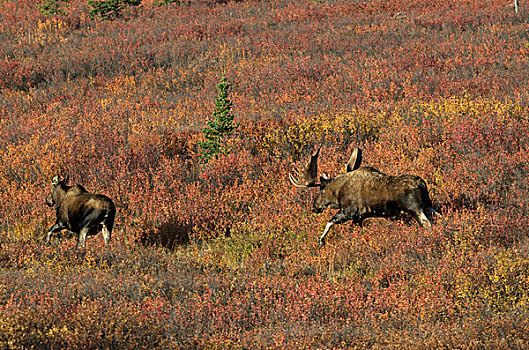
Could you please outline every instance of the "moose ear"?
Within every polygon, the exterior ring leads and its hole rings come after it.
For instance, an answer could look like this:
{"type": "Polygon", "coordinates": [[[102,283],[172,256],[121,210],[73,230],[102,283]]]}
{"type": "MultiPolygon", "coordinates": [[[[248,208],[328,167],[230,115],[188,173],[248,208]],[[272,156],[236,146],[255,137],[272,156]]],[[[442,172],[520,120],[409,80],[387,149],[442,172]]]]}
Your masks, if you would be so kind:
{"type": "Polygon", "coordinates": [[[52,180],[52,184],[53,186],[57,186],[59,182],[59,178],[57,174],[56,176],[54,176],[52,180]]]}
{"type": "Polygon", "coordinates": [[[346,172],[350,172],[355,170],[359,168],[362,160],[362,153],[360,149],[359,148],[355,148],[346,166],[346,172]]]}
{"type": "Polygon", "coordinates": [[[66,174],[63,180],[62,181],[63,184],[66,185],[69,179],[69,174],[66,174]]]}

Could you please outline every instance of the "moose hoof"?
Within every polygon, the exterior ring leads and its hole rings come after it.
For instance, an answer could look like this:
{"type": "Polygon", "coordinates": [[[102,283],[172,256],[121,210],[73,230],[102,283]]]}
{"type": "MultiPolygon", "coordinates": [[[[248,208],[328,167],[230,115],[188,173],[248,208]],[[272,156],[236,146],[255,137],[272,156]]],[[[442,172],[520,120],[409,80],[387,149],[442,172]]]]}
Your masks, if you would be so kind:
{"type": "Polygon", "coordinates": [[[325,241],[324,240],[320,240],[319,243],[318,249],[319,248],[320,249],[325,245],[325,241]]]}

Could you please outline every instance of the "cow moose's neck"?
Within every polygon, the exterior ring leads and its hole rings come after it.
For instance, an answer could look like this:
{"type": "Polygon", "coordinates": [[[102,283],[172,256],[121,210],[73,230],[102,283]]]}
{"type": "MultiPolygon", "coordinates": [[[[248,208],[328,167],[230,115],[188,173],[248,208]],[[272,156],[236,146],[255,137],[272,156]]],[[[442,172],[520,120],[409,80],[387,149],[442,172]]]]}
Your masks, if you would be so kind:
{"type": "Polygon", "coordinates": [[[71,187],[63,184],[60,184],[54,188],[53,193],[53,197],[55,204],[56,209],[60,206],[62,201],[66,195],[66,194],[71,187]]]}

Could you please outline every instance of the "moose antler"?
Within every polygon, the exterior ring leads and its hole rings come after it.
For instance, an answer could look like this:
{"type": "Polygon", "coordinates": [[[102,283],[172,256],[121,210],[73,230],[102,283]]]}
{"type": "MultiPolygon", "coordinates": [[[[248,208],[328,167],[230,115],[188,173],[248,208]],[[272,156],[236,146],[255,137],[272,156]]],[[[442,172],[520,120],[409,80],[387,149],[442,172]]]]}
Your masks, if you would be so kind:
{"type": "Polygon", "coordinates": [[[321,147],[311,156],[311,157],[305,168],[297,170],[293,170],[296,175],[296,177],[293,176],[292,173],[289,173],[289,178],[292,184],[296,187],[306,188],[307,187],[315,187],[320,185],[316,183],[317,181],[317,161],[321,147]]]}
{"type": "Polygon", "coordinates": [[[359,148],[355,148],[346,166],[346,172],[350,172],[360,167],[360,166],[362,159],[362,152],[359,148]]]}

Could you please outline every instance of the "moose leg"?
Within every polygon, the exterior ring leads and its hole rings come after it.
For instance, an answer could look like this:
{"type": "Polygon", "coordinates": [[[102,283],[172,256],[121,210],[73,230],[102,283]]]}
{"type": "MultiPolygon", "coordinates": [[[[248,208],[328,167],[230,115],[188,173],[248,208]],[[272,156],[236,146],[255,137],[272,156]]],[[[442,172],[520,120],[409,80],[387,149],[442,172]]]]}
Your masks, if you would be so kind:
{"type": "Polygon", "coordinates": [[[83,227],[80,231],[76,248],[77,249],[83,248],[83,250],[85,246],[85,242],[87,235],[88,231],[89,231],[88,227],[83,227]]]}
{"type": "Polygon", "coordinates": [[[65,229],[65,226],[61,223],[58,221],[48,230],[46,237],[44,241],[45,244],[49,244],[50,242],[51,236],[52,234],[62,230],[65,229]]]}
{"type": "MultiPolygon", "coordinates": [[[[412,191],[404,197],[400,206],[404,211],[408,213],[418,222],[421,227],[432,227],[429,219],[424,212],[429,213],[427,207],[429,207],[421,204],[421,199],[423,195],[412,191]]],[[[426,193],[426,199],[429,201],[426,193]]]]}
{"type": "Polygon", "coordinates": [[[103,224],[102,230],[102,234],[104,239],[105,245],[108,245],[110,242],[111,236],[111,232],[107,226],[106,224],[103,224]]]}
{"type": "Polygon", "coordinates": [[[113,228],[115,213],[115,211],[111,210],[106,214],[102,224],[102,233],[104,240],[104,241],[107,246],[110,242],[113,228]]]}
{"type": "Polygon", "coordinates": [[[413,216],[422,228],[423,227],[431,227],[431,224],[425,213],[421,210],[417,212],[414,212],[413,216]]]}
{"type": "Polygon", "coordinates": [[[325,237],[330,229],[334,224],[339,224],[344,222],[350,219],[341,209],[327,224],[320,238],[319,243],[319,248],[322,248],[325,244],[325,237]]]}
{"type": "Polygon", "coordinates": [[[430,207],[428,207],[424,209],[425,214],[427,218],[431,221],[435,218],[433,217],[439,216],[440,218],[441,214],[437,212],[434,208],[430,207]]]}

